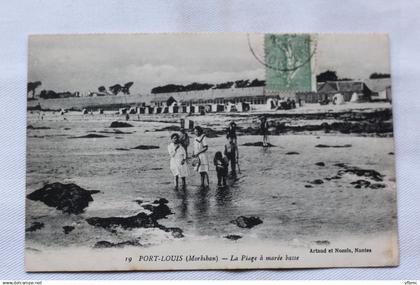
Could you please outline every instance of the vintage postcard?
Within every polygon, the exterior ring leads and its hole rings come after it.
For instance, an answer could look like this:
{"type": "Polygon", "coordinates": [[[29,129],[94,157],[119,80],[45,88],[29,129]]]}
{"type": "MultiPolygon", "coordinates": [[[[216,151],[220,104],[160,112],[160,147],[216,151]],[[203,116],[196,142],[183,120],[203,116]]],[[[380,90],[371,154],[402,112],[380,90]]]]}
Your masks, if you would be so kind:
{"type": "Polygon", "coordinates": [[[27,116],[26,244],[25,261],[27,271],[88,271],[244,269],[395,266],[399,265],[391,83],[388,36],[382,34],[136,34],[36,35],[29,37],[27,116]]]}

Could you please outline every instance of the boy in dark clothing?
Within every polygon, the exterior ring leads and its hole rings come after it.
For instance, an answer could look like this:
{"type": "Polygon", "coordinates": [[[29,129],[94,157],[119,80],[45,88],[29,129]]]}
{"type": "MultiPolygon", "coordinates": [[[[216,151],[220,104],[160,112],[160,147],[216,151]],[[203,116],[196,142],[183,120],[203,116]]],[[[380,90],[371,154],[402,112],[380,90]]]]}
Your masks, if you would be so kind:
{"type": "Polygon", "coordinates": [[[184,128],[181,128],[180,131],[181,133],[179,141],[182,147],[185,149],[186,155],[188,158],[188,147],[190,143],[190,140],[188,135],[184,128]]]}
{"type": "Polygon", "coordinates": [[[260,128],[261,133],[263,137],[263,147],[269,146],[268,145],[268,129],[269,127],[267,119],[264,115],[261,119],[260,128]]]}
{"type": "Polygon", "coordinates": [[[232,176],[236,176],[236,165],[238,160],[239,154],[237,145],[233,137],[229,135],[227,137],[228,141],[225,145],[225,149],[224,153],[225,155],[228,159],[231,165],[231,174],[232,176]]]}
{"type": "Polygon", "coordinates": [[[227,129],[227,136],[228,136],[232,137],[235,143],[237,143],[237,137],[236,132],[237,126],[235,122],[233,121],[231,121],[227,129]]]}
{"type": "Polygon", "coordinates": [[[222,186],[222,182],[224,187],[225,185],[226,187],[226,179],[228,172],[228,159],[225,157],[221,155],[223,154],[219,151],[220,152],[216,152],[214,159],[214,164],[216,168],[218,182],[218,186],[222,186]]]}

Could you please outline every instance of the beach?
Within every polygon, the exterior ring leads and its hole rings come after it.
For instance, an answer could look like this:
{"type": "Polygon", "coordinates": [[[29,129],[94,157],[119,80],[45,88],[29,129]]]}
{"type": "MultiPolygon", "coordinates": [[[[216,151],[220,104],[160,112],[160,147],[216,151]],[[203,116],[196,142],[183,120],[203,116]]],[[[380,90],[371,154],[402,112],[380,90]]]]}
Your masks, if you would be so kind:
{"type": "MultiPolygon", "coordinates": [[[[223,151],[225,142],[224,129],[231,120],[237,122],[240,172],[236,179],[228,179],[228,187],[218,188],[214,165],[209,166],[210,187],[203,189],[199,188],[200,177],[190,165],[186,189],[174,190],[167,149],[171,134],[179,129],[179,121],[186,114],[130,115],[130,121],[125,121],[125,116],[109,112],[103,114],[83,115],[79,112],[59,113],[45,112],[42,119],[38,112],[28,112],[27,195],[47,184],[58,182],[64,184],[73,183],[86,190],[99,190],[81,214],[69,214],[41,202],[26,199],[26,245],[29,255],[61,248],[84,248],[137,246],[147,248],[203,241],[211,243],[219,241],[238,244],[257,244],[263,242],[306,246],[310,244],[333,244],[345,238],[369,236],[392,232],[396,227],[396,203],[392,132],[382,128],[387,123],[392,125],[392,117],[369,122],[381,126],[377,132],[349,132],[324,126],[339,123],[366,124],[363,118],[352,117],[354,113],[390,112],[390,104],[359,104],[360,108],[350,112],[344,107],[309,106],[300,110],[271,112],[266,114],[272,125],[269,141],[272,147],[253,146],[263,138],[254,131],[258,129],[260,113],[212,114],[187,117],[208,132],[208,157],[211,162],[216,151],[223,151]],[[156,200],[164,198],[170,211],[155,221],[157,226],[143,227],[103,226],[90,222],[92,218],[133,217],[141,212],[150,213],[157,204],[156,200]],[[234,221],[242,216],[257,217],[263,222],[250,228],[238,226],[234,221]],[[129,123],[133,127],[109,128],[112,121],[129,123]],[[304,128],[309,125],[323,128],[304,128]]],[[[192,152],[192,145],[187,152],[192,152]]]]}

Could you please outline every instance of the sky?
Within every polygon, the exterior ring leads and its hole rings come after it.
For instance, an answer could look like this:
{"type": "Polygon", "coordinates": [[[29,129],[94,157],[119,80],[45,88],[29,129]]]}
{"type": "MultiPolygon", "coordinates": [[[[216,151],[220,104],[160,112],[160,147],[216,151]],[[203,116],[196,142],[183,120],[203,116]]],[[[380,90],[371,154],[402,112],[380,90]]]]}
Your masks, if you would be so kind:
{"type": "MultiPolygon", "coordinates": [[[[232,80],[249,79],[265,79],[265,68],[250,52],[247,34],[214,33],[210,34],[191,33],[189,34],[101,34],[79,35],[38,35],[29,37],[28,81],[42,81],[42,86],[37,92],[43,89],[58,91],[79,91],[83,93],[94,91],[100,86],[109,86],[133,81],[132,94],[148,94],[153,87],[169,84],[188,84],[193,82],[208,83],[219,83],[232,80]]],[[[388,36],[376,34],[319,34],[315,40],[316,59],[315,74],[328,70],[335,70],[338,76],[355,79],[364,79],[374,72],[389,73],[388,36]]],[[[253,34],[248,37],[252,47],[258,57],[264,59],[263,34],[253,34]]]]}

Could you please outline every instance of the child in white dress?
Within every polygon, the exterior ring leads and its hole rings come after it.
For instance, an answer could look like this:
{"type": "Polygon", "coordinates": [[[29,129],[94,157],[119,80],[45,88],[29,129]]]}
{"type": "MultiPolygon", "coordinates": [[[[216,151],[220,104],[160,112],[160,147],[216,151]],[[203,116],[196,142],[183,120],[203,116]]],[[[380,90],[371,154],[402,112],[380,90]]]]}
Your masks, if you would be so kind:
{"type": "Polygon", "coordinates": [[[179,140],[179,134],[171,134],[171,142],[168,146],[168,151],[170,155],[170,168],[172,173],[174,177],[174,183],[177,190],[179,177],[181,177],[182,181],[182,187],[185,188],[186,184],[186,178],[188,175],[188,168],[186,162],[186,153],[184,148],[180,145],[179,140]]]}
{"type": "Polygon", "coordinates": [[[207,181],[207,185],[209,185],[209,179],[208,175],[209,167],[209,162],[207,157],[207,153],[208,147],[205,134],[203,132],[202,128],[198,126],[197,125],[194,129],[196,135],[193,146],[194,150],[193,154],[193,158],[198,158],[199,161],[196,170],[200,173],[201,177],[201,186],[204,187],[205,181],[206,179],[207,181]]]}

